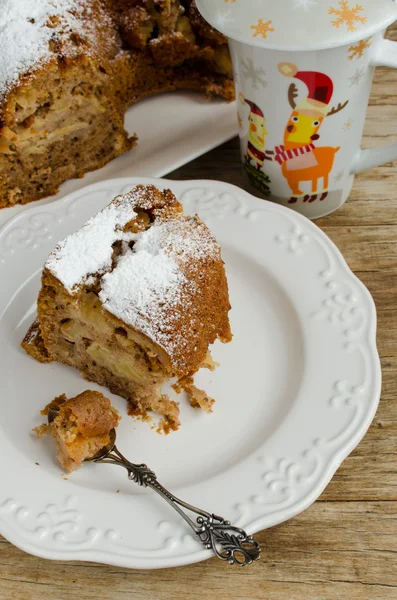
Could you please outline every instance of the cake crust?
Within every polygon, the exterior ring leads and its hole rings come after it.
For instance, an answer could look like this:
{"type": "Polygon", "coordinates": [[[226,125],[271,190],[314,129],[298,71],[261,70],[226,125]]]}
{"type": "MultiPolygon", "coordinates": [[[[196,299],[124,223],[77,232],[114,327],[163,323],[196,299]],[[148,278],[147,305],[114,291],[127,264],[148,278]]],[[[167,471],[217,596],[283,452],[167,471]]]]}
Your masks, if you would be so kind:
{"type": "Polygon", "coordinates": [[[43,363],[47,363],[52,362],[53,359],[50,357],[46,348],[42,337],[39,322],[37,318],[30,327],[21,343],[22,348],[31,356],[38,361],[43,363]]]}

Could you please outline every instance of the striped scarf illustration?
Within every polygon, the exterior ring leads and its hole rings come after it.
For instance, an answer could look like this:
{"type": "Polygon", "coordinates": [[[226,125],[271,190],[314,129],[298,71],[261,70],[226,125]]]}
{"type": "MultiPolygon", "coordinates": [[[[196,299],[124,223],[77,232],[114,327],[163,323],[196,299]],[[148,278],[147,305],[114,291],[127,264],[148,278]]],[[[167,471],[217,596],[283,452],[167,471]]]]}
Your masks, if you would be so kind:
{"type": "Polygon", "coordinates": [[[311,144],[289,150],[285,150],[284,145],[276,146],[275,149],[275,159],[281,166],[285,162],[291,159],[308,153],[314,150],[315,146],[312,142],[311,144]]]}

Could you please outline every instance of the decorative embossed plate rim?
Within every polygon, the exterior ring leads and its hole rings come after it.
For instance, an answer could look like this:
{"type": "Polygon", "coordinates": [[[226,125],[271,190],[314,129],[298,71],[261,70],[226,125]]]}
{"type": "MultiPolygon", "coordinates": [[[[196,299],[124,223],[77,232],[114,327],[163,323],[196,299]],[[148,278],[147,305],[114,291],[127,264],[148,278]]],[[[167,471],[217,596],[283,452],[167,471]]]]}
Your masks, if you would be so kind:
{"type": "MultiPolygon", "coordinates": [[[[18,215],[4,226],[0,233],[0,351],[3,358],[10,347],[9,310],[20,289],[36,274],[54,243],[117,195],[137,183],[153,183],[171,188],[183,202],[188,213],[197,212],[209,225],[220,241],[273,277],[291,301],[302,333],[304,359],[301,381],[291,406],[278,427],[253,451],[209,481],[190,483],[173,490],[188,501],[216,511],[252,533],[289,519],[309,506],[320,494],[340,464],[362,438],[373,419],[380,396],[381,374],[376,345],[376,313],[373,301],[367,290],[349,269],[338,249],[316,225],[300,215],[278,205],[260,200],[229,184],[210,181],[172,181],[141,178],[125,178],[101,182],[77,191],[56,203],[34,207],[18,215]]],[[[52,559],[88,560],[135,568],[159,568],[193,563],[209,557],[166,506],[145,501],[145,494],[110,496],[101,490],[78,487],[72,480],[65,484],[25,459],[16,449],[18,440],[9,439],[11,428],[4,422],[5,406],[14,401],[8,362],[1,360],[2,397],[0,408],[0,532],[13,543],[27,552],[52,559]],[[135,520],[133,534],[126,524],[135,520]]],[[[15,365],[28,358],[19,352],[15,365]]]]}

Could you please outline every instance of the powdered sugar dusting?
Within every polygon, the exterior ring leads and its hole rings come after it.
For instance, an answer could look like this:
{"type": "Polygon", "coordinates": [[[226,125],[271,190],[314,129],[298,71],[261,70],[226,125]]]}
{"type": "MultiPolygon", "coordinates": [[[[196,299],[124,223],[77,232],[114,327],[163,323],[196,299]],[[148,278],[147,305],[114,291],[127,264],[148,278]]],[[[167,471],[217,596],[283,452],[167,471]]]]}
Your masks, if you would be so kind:
{"type": "Polygon", "coordinates": [[[0,0],[0,100],[4,97],[11,87],[18,82],[20,76],[36,67],[44,66],[54,55],[50,48],[50,41],[54,40],[64,44],[64,51],[67,53],[69,43],[69,51],[76,53],[76,48],[70,40],[71,31],[80,34],[86,40],[98,26],[94,23],[90,24],[89,19],[84,18],[90,13],[90,3],[86,0],[0,0]],[[82,17],[84,21],[84,28],[82,24],[82,17]]]}
{"type": "Polygon", "coordinates": [[[134,248],[135,252],[146,251],[156,255],[164,251],[177,257],[179,263],[191,261],[193,257],[196,261],[210,257],[215,258],[220,256],[219,246],[207,227],[204,224],[193,217],[186,217],[182,219],[175,219],[157,223],[151,228],[138,237],[134,248]]]}
{"type": "Polygon", "coordinates": [[[83,283],[92,282],[90,275],[98,273],[102,273],[111,267],[113,251],[112,246],[119,239],[132,239],[134,234],[123,233],[122,229],[136,214],[129,203],[112,203],[106,208],[88,221],[82,228],[59,243],[46,262],[45,267],[52,272],[71,294],[75,287],[83,283]]]}
{"type": "Polygon", "coordinates": [[[105,274],[102,279],[102,288],[99,295],[105,309],[148,336],[162,345],[167,352],[172,353],[172,346],[175,342],[170,335],[173,321],[179,315],[174,311],[181,303],[183,296],[183,288],[187,281],[175,261],[164,253],[155,255],[145,252],[130,252],[121,257],[116,268],[110,273],[105,274]]]}
{"type": "Polygon", "coordinates": [[[195,293],[195,283],[187,277],[184,272],[188,265],[190,270],[200,269],[200,260],[221,257],[218,245],[206,226],[194,218],[184,217],[157,222],[149,229],[139,234],[133,248],[120,258],[112,272],[105,274],[102,278],[102,288],[99,295],[105,309],[126,323],[145,334],[165,349],[169,355],[173,356],[175,350],[183,346],[185,332],[175,327],[181,317],[181,313],[187,314],[195,293]]]}

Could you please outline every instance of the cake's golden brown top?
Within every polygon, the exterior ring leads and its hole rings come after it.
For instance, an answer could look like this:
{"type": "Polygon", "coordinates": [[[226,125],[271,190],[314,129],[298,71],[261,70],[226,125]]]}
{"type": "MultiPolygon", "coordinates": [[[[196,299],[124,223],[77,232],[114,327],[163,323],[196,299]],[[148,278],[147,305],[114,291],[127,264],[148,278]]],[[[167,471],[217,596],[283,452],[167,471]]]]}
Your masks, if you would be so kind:
{"type": "Polygon", "coordinates": [[[73,427],[74,435],[80,435],[85,439],[108,434],[111,429],[116,428],[119,422],[120,418],[115,409],[112,407],[109,399],[105,397],[102,393],[90,390],[87,390],[77,396],[68,400],[64,394],[56,398],[41,411],[41,414],[46,415],[51,408],[60,412],[56,419],[58,425],[66,424],[73,427]]]}
{"type": "Polygon", "coordinates": [[[180,377],[196,371],[204,360],[208,348],[218,337],[225,342],[231,339],[228,312],[230,308],[226,276],[219,246],[207,227],[197,216],[191,217],[183,215],[182,207],[170,190],[161,191],[153,186],[138,186],[126,194],[117,197],[110,205],[87,222],[82,228],[59,244],[46,262],[42,284],[50,284],[55,277],[76,301],[85,287],[96,292],[102,304],[103,309],[118,319],[121,326],[129,326],[149,338],[166,352],[175,375],[180,377]]]}

